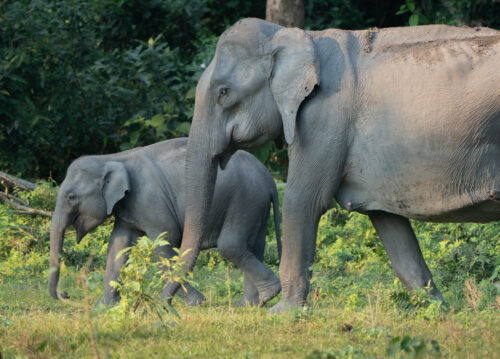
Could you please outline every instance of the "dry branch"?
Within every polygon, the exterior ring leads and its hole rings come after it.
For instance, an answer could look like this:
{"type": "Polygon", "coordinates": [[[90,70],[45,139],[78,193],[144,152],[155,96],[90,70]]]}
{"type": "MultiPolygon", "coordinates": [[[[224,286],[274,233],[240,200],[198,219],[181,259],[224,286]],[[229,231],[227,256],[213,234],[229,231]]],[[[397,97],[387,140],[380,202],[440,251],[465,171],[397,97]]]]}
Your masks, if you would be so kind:
{"type": "Polygon", "coordinates": [[[14,213],[19,214],[40,215],[50,217],[52,216],[52,212],[32,208],[18,203],[14,200],[9,199],[9,197],[13,197],[17,199],[18,202],[23,200],[17,198],[17,197],[0,192],[0,198],[7,204],[12,207],[16,209],[18,211],[14,211],[14,213]]]}
{"type": "Polygon", "coordinates": [[[22,199],[15,196],[11,195],[7,193],[3,193],[3,195],[4,195],[9,199],[19,203],[21,205],[25,206],[29,206],[29,203],[22,199]]]}
{"type": "Polygon", "coordinates": [[[22,188],[23,190],[30,191],[34,190],[36,188],[36,184],[17,177],[10,175],[4,172],[0,171],[0,179],[2,179],[2,185],[3,183],[5,186],[5,182],[9,183],[12,185],[22,188]]]}

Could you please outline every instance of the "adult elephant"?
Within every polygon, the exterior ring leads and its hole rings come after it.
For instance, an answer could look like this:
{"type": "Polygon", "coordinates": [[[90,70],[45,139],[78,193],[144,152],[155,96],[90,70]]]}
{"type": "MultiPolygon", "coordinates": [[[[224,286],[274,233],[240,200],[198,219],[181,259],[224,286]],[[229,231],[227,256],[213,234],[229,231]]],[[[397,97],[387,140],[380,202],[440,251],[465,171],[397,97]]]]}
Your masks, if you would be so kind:
{"type": "Polygon", "coordinates": [[[218,164],[223,168],[236,149],[254,147],[283,137],[288,145],[289,159],[288,179],[283,206],[284,243],[280,274],[283,291],[282,300],[272,310],[277,312],[288,306],[303,306],[308,292],[319,218],[330,207],[334,197],[346,210],[368,214],[389,256],[396,274],[409,290],[431,284],[433,294],[440,297],[410,224],[409,218],[427,221],[494,221],[500,218],[500,31],[484,28],[451,27],[440,25],[360,31],[327,30],[311,31],[283,27],[257,19],[246,19],[238,22],[223,33],[218,42],[214,58],[203,74],[197,86],[194,117],[188,142],[186,222],[181,250],[194,249],[190,254],[191,261],[196,257],[212,197],[218,164]]]}

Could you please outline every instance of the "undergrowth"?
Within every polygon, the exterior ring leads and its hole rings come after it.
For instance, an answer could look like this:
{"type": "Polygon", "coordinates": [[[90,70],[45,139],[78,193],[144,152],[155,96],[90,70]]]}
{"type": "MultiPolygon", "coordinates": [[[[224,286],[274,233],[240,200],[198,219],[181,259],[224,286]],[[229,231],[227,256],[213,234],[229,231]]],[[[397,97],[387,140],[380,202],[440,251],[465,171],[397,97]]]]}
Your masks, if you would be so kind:
{"type": "MultiPolygon", "coordinates": [[[[194,283],[207,299],[200,308],[188,308],[176,297],[173,303],[179,317],[159,299],[163,281],[153,254],[155,246],[165,244],[142,238],[130,252],[129,263],[116,285],[122,293],[122,303],[110,310],[96,304],[103,294],[107,243],[111,230],[111,219],[76,244],[74,231],[68,230],[63,250],[60,288],[71,293],[71,301],[83,304],[77,308],[52,299],[47,290],[49,218],[20,216],[0,203],[0,352],[3,357],[79,357],[92,355],[88,323],[84,309],[85,291],[79,278],[82,269],[87,270],[86,283],[97,346],[103,355],[109,357],[256,357],[361,358],[462,357],[472,358],[495,357],[500,351],[500,223],[480,224],[443,224],[412,222],[427,262],[445,299],[445,304],[429,296],[426,288],[409,293],[394,276],[387,256],[368,218],[359,214],[346,212],[335,206],[320,221],[310,294],[307,307],[279,316],[268,315],[265,308],[235,308],[233,304],[243,294],[243,278],[242,273],[213,250],[203,251],[193,272],[194,283]],[[92,255],[92,265],[85,266],[92,255]]],[[[33,192],[16,194],[31,205],[48,210],[53,208],[57,188],[50,183],[43,183],[33,192]]],[[[274,229],[270,222],[265,261],[276,273],[279,265],[274,229]]],[[[281,197],[284,185],[278,184],[281,197]]]]}

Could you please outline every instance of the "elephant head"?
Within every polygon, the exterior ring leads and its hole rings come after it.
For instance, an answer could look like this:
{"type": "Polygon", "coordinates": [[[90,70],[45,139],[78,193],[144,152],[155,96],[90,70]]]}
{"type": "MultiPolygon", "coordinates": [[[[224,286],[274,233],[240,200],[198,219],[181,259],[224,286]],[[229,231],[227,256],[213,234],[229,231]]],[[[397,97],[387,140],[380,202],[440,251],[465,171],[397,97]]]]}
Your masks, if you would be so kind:
{"type": "Polygon", "coordinates": [[[126,192],[130,190],[129,179],[125,166],[121,162],[103,160],[96,157],[90,156],[78,159],[71,164],[67,171],[66,177],[62,183],[59,190],[55,210],[52,217],[50,232],[50,271],[48,285],[50,295],[57,299],[59,295],[57,289],[60,271],[60,257],[66,228],[73,224],[77,233],[77,244],[88,233],[104,222],[112,213],[115,204],[125,196],[126,192]]]}
{"type": "MultiPolygon", "coordinates": [[[[258,19],[244,19],[235,24],[223,33],[217,44],[215,56],[200,78],[196,91],[194,115],[188,141],[186,175],[186,218],[181,252],[186,252],[186,270],[192,270],[199,252],[201,236],[206,226],[205,222],[212,200],[218,164],[223,169],[234,152],[240,148],[247,149],[257,147],[271,140],[284,138],[288,146],[294,142],[297,113],[301,104],[319,82],[319,62],[312,38],[305,32],[297,28],[286,28],[258,19]]],[[[172,287],[172,296],[178,287],[172,287]]]]}

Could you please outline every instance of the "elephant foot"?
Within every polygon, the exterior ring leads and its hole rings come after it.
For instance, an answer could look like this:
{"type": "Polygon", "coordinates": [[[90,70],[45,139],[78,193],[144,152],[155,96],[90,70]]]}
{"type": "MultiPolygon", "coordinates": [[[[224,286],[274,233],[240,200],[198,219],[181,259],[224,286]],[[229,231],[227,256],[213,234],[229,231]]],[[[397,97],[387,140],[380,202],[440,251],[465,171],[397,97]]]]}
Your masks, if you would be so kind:
{"type": "Polygon", "coordinates": [[[436,288],[434,288],[430,293],[430,295],[436,298],[440,301],[444,303],[445,303],[445,301],[440,291],[436,288]]]}
{"type": "Polygon", "coordinates": [[[268,310],[267,313],[274,314],[280,314],[284,312],[286,312],[290,310],[291,306],[287,305],[283,300],[281,300],[268,310]]]}
{"type": "Polygon", "coordinates": [[[272,314],[280,314],[289,312],[295,309],[300,309],[304,308],[304,306],[296,304],[291,304],[283,300],[281,300],[268,310],[267,313],[272,314]]]}
{"type": "Polygon", "coordinates": [[[258,297],[248,298],[245,296],[243,296],[236,304],[237,307],[254,306],[259,305],[260,302],[259,301],[258,297]]]}
{"type": "Polygon", "coordinates": [[[196,292],[192,294],[190,293],[184,300],[184,302],[187,306],[192,307],[198,306],[202,304],[205,300],[205,296],[202,294],[198,292],[196,292]]]}
{"type": "Polygon", "coordinates": [[[281,284],[280,280],[276,278],[276,280],[262,288],[259,288],[259,306],[263,306],[269,301],[275,297],[280,293],[281,289],[281,284]]]}
{"type": "Polygon", "coordinates": [[[118,295],[108,296],[104,295],[104,296],[100,298],[97,302],[97,305],[103,305],[107,307],[111,307],[118,303],[120,300],[120,296],[118,295]]]}

